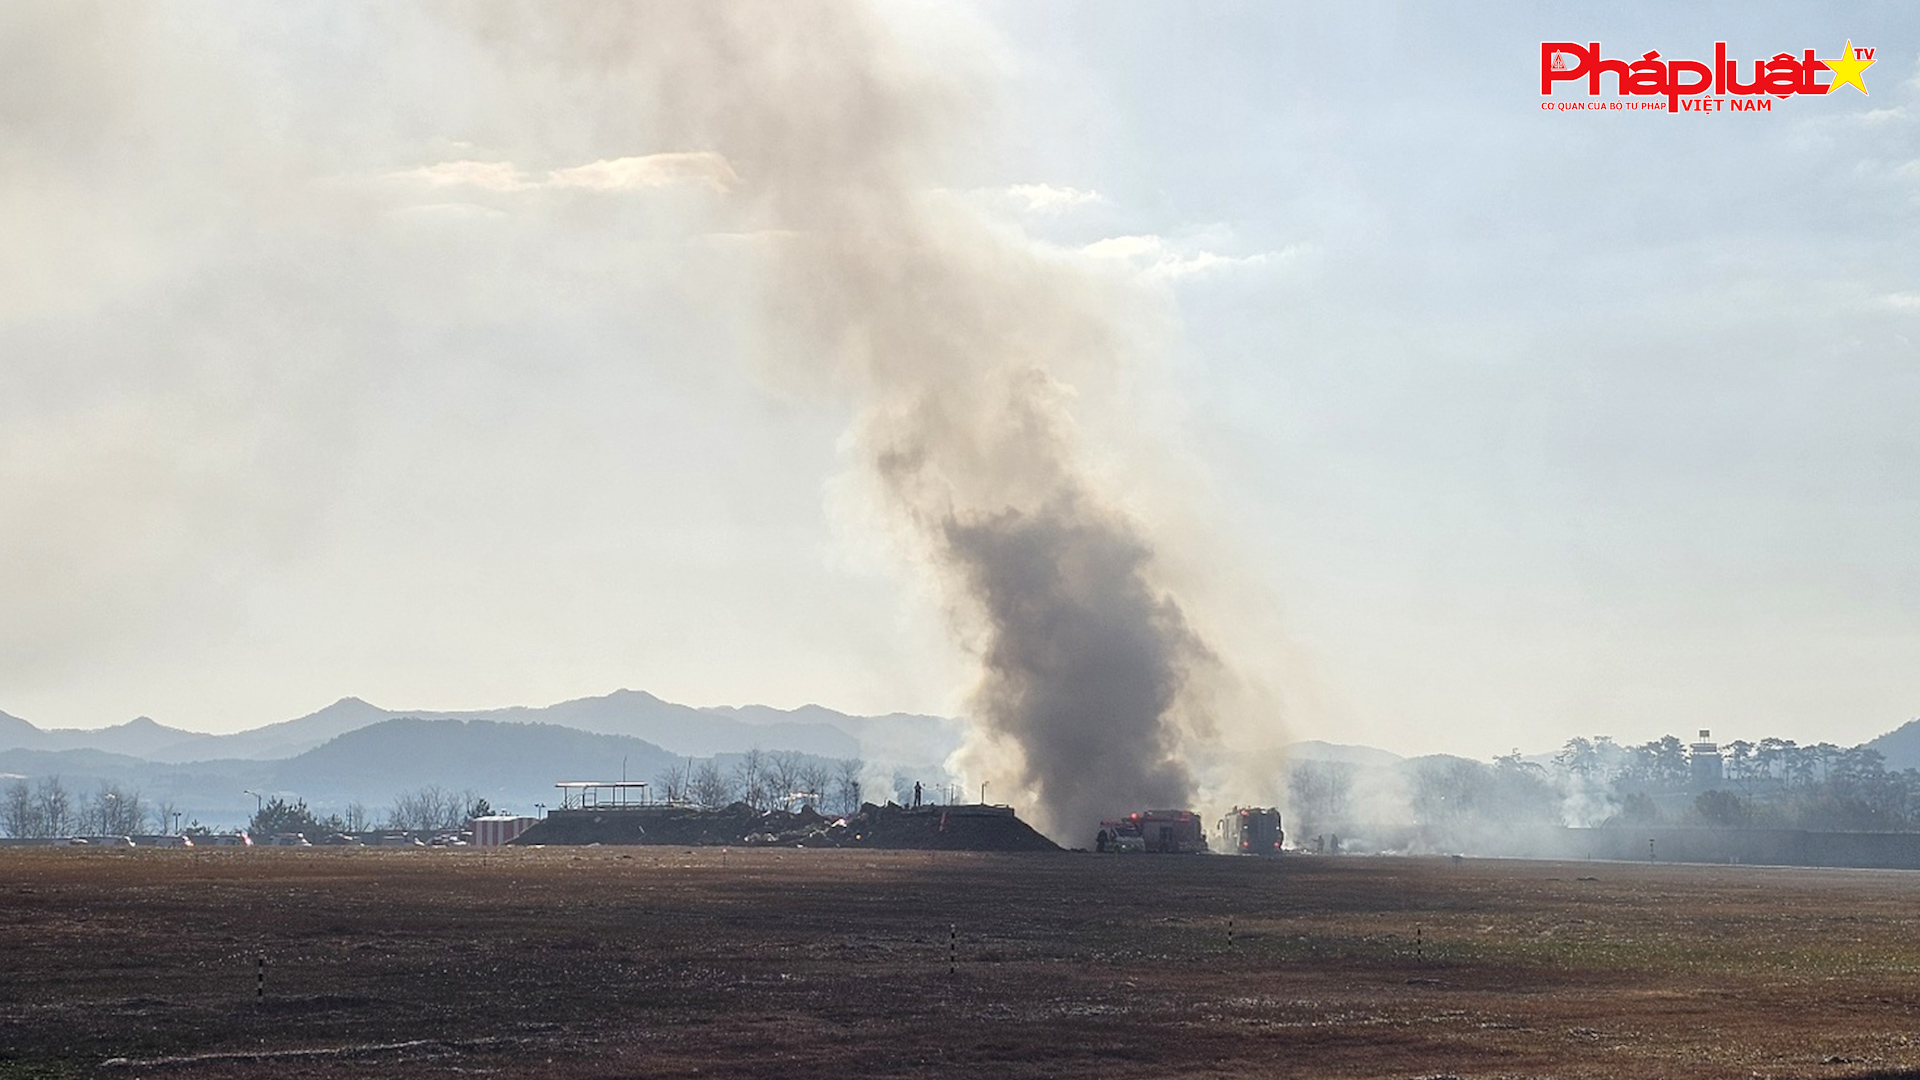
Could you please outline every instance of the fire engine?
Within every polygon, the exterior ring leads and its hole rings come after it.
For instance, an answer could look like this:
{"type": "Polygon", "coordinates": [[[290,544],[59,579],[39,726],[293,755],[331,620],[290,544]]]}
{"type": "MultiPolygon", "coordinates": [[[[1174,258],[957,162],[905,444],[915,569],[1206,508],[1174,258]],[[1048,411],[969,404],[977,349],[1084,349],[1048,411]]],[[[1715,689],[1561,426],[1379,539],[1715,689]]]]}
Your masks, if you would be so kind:
{"type": "Polygon", "coordinates": [[[1187,810],[1149,810],[1132,813],[1123,818],[1103,821],[1096,839],[1096,851],[1112,853],[1140,852],[1159,853],[1203,853],[1209,850],[1199,815],[1187,810]]]}
{"type": "Polygon", "coordinates": [[[1236,807],[1219,821],[1218,832],[1223,852],[1230,853],[1273,856],[1280,854],[1284,838],[1281,816],[1276,808],[1236,807]]]}

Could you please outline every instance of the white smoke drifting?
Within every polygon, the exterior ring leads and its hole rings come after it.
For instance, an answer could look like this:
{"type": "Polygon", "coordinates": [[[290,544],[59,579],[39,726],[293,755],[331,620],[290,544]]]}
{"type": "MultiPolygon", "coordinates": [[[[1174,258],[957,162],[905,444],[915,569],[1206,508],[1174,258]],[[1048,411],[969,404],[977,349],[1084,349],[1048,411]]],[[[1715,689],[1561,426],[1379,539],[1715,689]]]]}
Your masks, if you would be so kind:
{"type": "Polygon", "coordinates": [[[982,674],[970,704],[976,727],[957,761],[966,775],[1027,806],[1039,826],[1062,839],[1083,840],[1102,815],[1143,807],[1191,805],[1197,792],[1182,749],[1209,729],[1199,695],[1217,668],[1212,654],[1166,585],[1145,528],[1087,464],[1072,415],[1074,377],[1107,378],[1126,356],[1110,281],[1073,260],[1045,254],[941,196],[935,168],[962,133],[962,88],[912,77],[879,26],[850,4],[786,4],[658,9],[637,16],[629,40],[659,47],[661,123],[686,141],[657,149],[718,154],[735,178],[731,227],[760,237],[767,256],[764,303],[784,378],[830,379],[856,401],[857,445],[877,494],[944,589],[961,635],[977,649],[982,674]]]}
{"type": "MultiPolygon", "coordinates": [[[[788,437],[703,421],[687,397],[722,398],[737,355],[774,391],[847,412],[862,499],[943,600],[957,640],[978,662],[971,740],[951,765],[1065,841],[1084,843],[1102,814],[1192,801],[1211,722],[1205,702],[1223,675],[1187,587],[1164,505],[1105,451],[1140,358],[1141,250],[1110,257],[1036,244],[969,202],[990,89],[900,43],[871,11],[851,3],[523,3],[292,8],[24,3],[0,11],[0,163],[5,165],[0,311],[0,575],[16,616],[0,634],[0,677],[51,699],[88,669],[120,672],[110,696],[153,701],[160,678],[178,678],[173,701],[141,706],[178,725],[209,724],[179,703],[278,702],[297,678],[386,699],[458,684],[460,698],[559,696],[616,665],[650,681],[673,657],[634,671],[667,638],[685,654],[753,649],[765,666],[804,669],[826,648],[702,627],[703,611],[751,610],[805,545],[733,545],[698,532],[721,457],[808,457],[788,437]],[[430,633],[366,632],[418,622],[434,611],[430,633]]],[[[755,469],[753,510],[773,522],[795,516],[779,499],[806,464],[755,469]]],[[[1100,205],[1095,193],[1028,183],[1015,196],[1034,213],[1100,205]]],[[[872,642],[843,647],[881,660],[926,653],[872,642]]],[[[784,611],[818,612],[820,585],[784,611]]]]}

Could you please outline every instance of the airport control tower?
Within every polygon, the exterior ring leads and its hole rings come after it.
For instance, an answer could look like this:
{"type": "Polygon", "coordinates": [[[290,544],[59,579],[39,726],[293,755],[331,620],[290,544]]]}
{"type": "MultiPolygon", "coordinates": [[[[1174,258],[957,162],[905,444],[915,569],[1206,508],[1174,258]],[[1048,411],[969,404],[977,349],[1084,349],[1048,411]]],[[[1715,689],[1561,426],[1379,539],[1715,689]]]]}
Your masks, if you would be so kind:
{"type": "Polygon", "coordinates": [[[1709,790],[1720,785],[1724,778],[1724,764],[1723,757],[1716,743],[1712,741],[1710,729],[1700,729],[1698,739],[1690,747],[1691,785],[1697,791],[1709,790]]]}

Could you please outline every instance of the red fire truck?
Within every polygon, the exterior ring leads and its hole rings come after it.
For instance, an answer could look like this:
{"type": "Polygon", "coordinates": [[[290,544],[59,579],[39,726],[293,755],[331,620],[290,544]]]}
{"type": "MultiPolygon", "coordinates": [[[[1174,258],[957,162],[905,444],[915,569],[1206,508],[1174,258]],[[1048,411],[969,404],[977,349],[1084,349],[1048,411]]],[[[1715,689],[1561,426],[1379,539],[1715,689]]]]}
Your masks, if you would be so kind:
{"type": "Polygon", "coordinates": [[[1284,838],[1281,816],[1277,809],[1254,807],[1236,807],[1221,820],[1217,829],[1223,852],[1231,854],[1280,855],[1284,838]]]}
{"type": "Polygon", "coordinates": [[[1199,815],[1187,810],[1149,810],[1132,813],[1123,818],[1104,821],[1096,838],[1096,851],[1112,853],[1140,852],[1157,853],[1205,853],[1208,847],[1199,815]]]}

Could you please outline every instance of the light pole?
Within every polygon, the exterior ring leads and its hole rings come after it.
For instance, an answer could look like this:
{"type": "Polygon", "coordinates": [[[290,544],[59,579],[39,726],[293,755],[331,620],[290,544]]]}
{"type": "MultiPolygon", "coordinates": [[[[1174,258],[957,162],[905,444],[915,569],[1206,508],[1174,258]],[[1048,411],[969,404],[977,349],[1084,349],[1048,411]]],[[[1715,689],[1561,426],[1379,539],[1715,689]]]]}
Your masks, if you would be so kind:
{"type": "Polygon", "coordinates": [[[173,834],[177,836],[180,835],[180,820],[182,813],[178,811],[174,811],[172,815],[174,823],[174,827],[173,834]]]}
{"type": "MultiPolygon", "coordinates": [[[[118,795],[114,792],[105,792],[104,799],[112,802],[111,811],[104,814],[101,823],[103,833],[111,833],[118,832],[120,823],[118,819],[118,795]]],[[[103,812],[109,809],[103,806],[103,812]]]]}
{"type": "Polygon", "coordinates": [[[988,785],[988,781],[982,781],[981,786],[980,805],[985,806],[986,804],[986,792],[988,785]]]}
{"type": "Polygon", "coordinates": [[[257,819],[263,811],[263,797],[258,793],[250,789],[245,789],[242,793],[255,796],[257,805],[255,818],[257,819]]]}
{"type": "Polygon", "coordinates": [[[540,813],[539,815],[543,820],[546,815],[546,804],[542,803],[534,803],[535,807],[540,813]]]}

